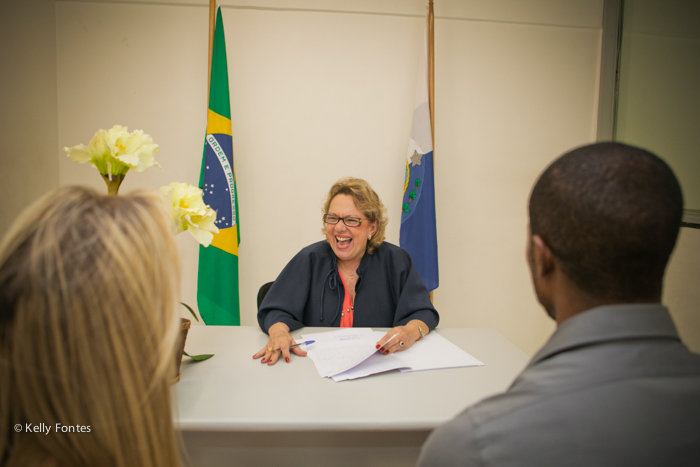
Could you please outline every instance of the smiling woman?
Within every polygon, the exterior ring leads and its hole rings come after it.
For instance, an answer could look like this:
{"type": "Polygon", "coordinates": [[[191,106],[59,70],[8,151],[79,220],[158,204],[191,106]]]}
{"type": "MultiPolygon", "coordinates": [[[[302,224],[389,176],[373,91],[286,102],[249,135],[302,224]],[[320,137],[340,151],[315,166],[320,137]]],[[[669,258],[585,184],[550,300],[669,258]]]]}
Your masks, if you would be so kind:
{"type": "MultiPolygon", "coordinates": [[[[377,348],[395,336],[381,351],[386,354],[408,349],[412,344],[423,337],[438,324],[439,315],[431,303],[428,292],[416,271],[408,253],[396,246],[384,241],[384,233],[387,222],[384,206],[376,193],[365,180],[344,177],[331,187],[323,211],[323,232],[326,238],[303,249],[291,260],[277,278],[260,306],[258,320],[261,329],[270,335],[269,343],[252,357],[272,366],[281,356],[289,363],[291,345],[296,344],[289,332],[305,326],[348,327],[389,327],[393,328],[377,343],[377,348]]],[[[298,347],[293,347],[291,351],[300,357],[307,354],[298,347]]]]}

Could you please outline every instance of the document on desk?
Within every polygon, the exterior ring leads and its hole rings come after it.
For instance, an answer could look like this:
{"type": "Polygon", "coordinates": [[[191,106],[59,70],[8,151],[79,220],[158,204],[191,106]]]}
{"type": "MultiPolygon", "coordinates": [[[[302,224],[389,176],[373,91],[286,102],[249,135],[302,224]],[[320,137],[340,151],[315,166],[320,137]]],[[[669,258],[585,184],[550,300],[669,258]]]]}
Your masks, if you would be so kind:
{"type": "Polygon", "coordinates": [[[369,328],[344,328],[334,331],[306,335],[301,336],[307,340],[312,339],[317,341],[306,348],[321,377],[330,377],[336,382],[354,379],[397,369],[404,372],[485,365],[438,334],[432,332],[405,351],[384,355],[377,351],[376,344],[386,333],[382,331],[374,331],[369,328]]]}
{"type": "Polygon", "coordinates": [[[377,338],[374,331],[369,328],[342,328],[338,330],[301,336],[306,340],[315,340],[314,344],[306,346],[306,351],[314,363],[321,377],[331,377],[337,374],[342,373],[364,361],[376,352],[376,343],[381,337],[377,338]]]}

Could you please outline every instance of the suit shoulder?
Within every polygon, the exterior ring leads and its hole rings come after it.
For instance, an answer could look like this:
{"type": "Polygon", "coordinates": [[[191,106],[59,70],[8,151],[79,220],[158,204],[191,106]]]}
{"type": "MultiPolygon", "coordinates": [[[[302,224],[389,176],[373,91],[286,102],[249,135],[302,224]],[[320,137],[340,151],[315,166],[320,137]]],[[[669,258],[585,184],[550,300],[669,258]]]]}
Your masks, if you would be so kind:
{"type": "Polygon", "coordinates": [[[385,241],[374,251],[373,255],[376,255],[380,260],[391,262],[405,266],[412,265],[412,260],[408,252],[398,246],[385,241]]]}
{"type": "Polygon", "coordinates": [[[309,245],[301,249],[294,257],[292,261],[316,262],[318,261],[329,260],[333,255],[330,245],[324,240],[309,245]]]}
{"type": "Polygon", "coordinates": [[[324,240],[322,240],[311,244],[301,249],[297,254],[303,256],[320,256],[327,255],[329,251],[331,251],[330,245],[324,240]]]}
{"type": "Polygon", "coordinates": [[[410,257],[408,253],[403,249],[398,246],[388,242],[384,241],[380,246],[375,249],[374,253],[399,257],[410,257]]]}

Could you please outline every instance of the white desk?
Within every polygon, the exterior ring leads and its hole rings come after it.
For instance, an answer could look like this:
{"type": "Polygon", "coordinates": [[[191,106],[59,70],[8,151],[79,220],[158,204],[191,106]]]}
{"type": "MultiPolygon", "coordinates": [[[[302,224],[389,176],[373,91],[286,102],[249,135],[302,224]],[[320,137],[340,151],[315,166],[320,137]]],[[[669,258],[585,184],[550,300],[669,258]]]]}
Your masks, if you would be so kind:
{"type": "MultiPolygon", "coordinates": [[[[189,354],[214,353],[215,358],[195,364],[185,357],[180,381],[176,386],[176,425],[182,429],[186,446],[194,466],[239,465],[243,466],[294,465],[339,467],[347,465],[413,465],[422,443],[433,428],[450,419],[466,407],[488,396],[505,390],[527,363],[528,357],[501,334],[491,329],[438,329],[438,333],[483,362],[486,366],[409,373],[391,372],[339,383],[319,376],[311,359],[293,356],[289,364],[282,361],[271,367],[251,357],[267,343],[267,336],[255,327],[192,326],[187,339],[186,350],[189,354]]],[[[292,333],[297,340],[302,334],[332,330],[327,328],[305,328],[292,333]]]]}

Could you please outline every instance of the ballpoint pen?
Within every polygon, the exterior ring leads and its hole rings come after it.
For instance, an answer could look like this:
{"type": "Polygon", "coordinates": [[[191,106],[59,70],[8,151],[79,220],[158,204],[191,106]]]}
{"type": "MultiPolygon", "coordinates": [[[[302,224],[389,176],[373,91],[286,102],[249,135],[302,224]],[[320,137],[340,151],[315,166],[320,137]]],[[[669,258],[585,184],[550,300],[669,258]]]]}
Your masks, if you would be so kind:
{"type": "MultiPolygon", "coordinates": [[[[308,340],[310,341],[306,341],[294,344],[289,346],[289,349],[300,346],[301,345],[307,345],[311,344],[315,342],[315,340],[308,340]]],[[[279,347],[278,349],[272,350],[272,352],[277,352],[282,350],[279,347]]]]}
{"type": "Polygon", "coordinates": [[[379,349],[383,347],[389,342],[393,339],[399,335],[397,334],[399,333],[395,334],[383,344],[381,346],[377,344],[376,349],[379,349]]]}

